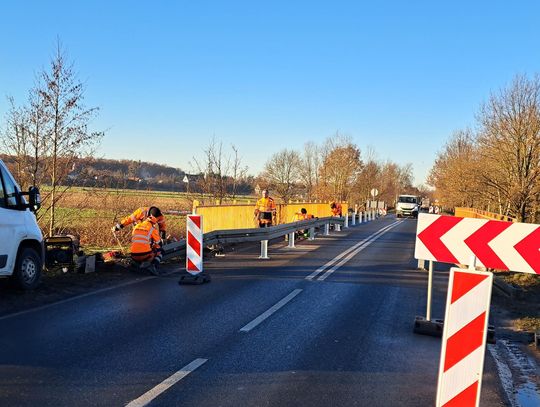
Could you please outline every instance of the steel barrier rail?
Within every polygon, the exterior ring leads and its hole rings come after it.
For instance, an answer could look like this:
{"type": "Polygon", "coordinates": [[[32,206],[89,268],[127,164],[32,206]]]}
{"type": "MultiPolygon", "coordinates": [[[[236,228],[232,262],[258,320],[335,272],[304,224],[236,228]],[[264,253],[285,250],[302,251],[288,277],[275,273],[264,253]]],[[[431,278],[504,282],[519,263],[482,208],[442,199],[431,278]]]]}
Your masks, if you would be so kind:
{"type": "MultiPolygon", "coordinates": [[[[203,234],[203,245],[207,246],[215,244],[220,244],[237,243],[259,241],[261,242],[270,240],[290,234],[300,230],[310,229],[327,225],[334,224],[345,225],[345,217],[324,217],[324,218],[305,220],[263,228],[256,228],[229,230],[218,230],[203,234]]],[[[163,259],[165,260],[185,255],[186,240],[170,243],[163,246],[164,252],[163,259]]]]}

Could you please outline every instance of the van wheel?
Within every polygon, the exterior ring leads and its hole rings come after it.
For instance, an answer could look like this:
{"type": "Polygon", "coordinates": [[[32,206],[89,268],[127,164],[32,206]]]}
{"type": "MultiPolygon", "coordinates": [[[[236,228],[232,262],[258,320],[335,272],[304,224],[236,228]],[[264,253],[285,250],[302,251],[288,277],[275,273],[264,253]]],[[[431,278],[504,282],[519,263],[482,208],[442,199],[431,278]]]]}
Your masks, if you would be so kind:
{"type": "Polygon", "coordinates": [[[42,261],[38,253],[33,248],[26,247],[21,250],[17,258],[13,278],[18,287],[24,290],[30,290],[37,287],[41,279],[42,261]]]}

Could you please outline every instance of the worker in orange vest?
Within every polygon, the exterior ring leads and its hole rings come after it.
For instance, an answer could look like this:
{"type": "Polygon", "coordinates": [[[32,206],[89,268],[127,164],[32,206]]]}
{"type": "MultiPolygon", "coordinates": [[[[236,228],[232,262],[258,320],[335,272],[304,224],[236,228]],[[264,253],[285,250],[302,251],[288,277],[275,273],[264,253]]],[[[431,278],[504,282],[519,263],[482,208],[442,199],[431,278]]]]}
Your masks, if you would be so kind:
{"type": "Polygon", "coordinates": [[[341,217],[342,215],[342,208],[341,204],[336,202],[332,202],[330,205],[331,210],[332,212],[332,216],[336,216],[341,217]]]}
{"type": "Polygon", "coordinates": [[[161,239],[158,229],[158,220],[154,215],[149,215],[146,219],[141,222],[136,224],[132,232],[131,254],[131,258],[142,267],[146,265],[151,273],[157,275],[158,273],[157,269],[162,259],[161,239]]]}
{"type": "Polygon", "coordinates": [[[257,201],[254,213],[255,216],[258,221],[259,227],[268,227],[272,226],[275,217],[276,211],[276,205],[273,198],[269,197],[269,193],[267,189],[262,191],[262,197],[257,201]]]}
{"type": "Polygon", "coordinates": [[[307,211],[305,208],[301,208],[301,211],[296,213],[295,214],[295,221],[299,221],[303,220],[312,219],[313,217],[313,215],[307,213],[307,211]]]}
{"type": "Polygon", "coordinates": [[[159,227],[159,233],[163,241],[167,240],[166,239],[166,226],[165,219],[163,215],[159,208],[154,206],[150,207],[142,207],[137,209],[130,215],[124,218],[112,228],[112,231],[115,232],[131,224],[137,224],[145,220],[150,215],[154,216],[157,220],[157,223],[159,227]]]}
{"type": "MultiPolygon", "coordinates": [[[[305,208],[301,208],[300,212],[295,213],[295,221],[300,221],[305,220],[312,219],[315,217],[312,215],[307,213],[307,211],[305,208]]],[[[298,237],[303,237],[301,236],[307,237],[308,235],[308,230],[299,230],[298,229],[297,234],[298,237]]]]}

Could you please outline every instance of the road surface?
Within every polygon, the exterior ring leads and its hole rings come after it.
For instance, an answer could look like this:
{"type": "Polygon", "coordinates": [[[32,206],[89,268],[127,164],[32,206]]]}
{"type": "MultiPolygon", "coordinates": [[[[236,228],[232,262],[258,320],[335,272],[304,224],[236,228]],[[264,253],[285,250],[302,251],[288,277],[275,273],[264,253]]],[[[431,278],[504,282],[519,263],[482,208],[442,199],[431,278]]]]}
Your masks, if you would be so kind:
{"type": "MultiPolygon", "coordinates": [[[[205,263],[213,282],[202,286],[178,286],[178,275],[150,279],[10,316],[0,318],[0,406],[122,406],[126,405],[187,406],[434,406],[441,339],[413,334],[414,316],[425,314],[427,273],[416,270],[413,256],[416,221],[389,216],[311,241],[298,242],[294,250],[280,244],[269,247],[270,260],[257,260],[258,248],[251,246],[205,263]]],[[[481,406],[505,405],[493,362],[487,352],[481,406]]],[[[435,275],[433,316],[443,317],[447,274],[442,267],[435,275]]]]}

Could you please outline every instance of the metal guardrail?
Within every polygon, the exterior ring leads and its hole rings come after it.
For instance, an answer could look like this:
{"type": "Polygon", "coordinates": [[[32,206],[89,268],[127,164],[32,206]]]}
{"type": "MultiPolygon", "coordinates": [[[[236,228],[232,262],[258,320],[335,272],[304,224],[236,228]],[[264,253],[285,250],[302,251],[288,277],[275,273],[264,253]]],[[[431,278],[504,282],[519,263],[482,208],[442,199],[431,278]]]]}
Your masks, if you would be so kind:
{"type": "MultiPolygon", "coordinates": [[[[208,246],[216,244],[223,244],[249,242],[259,241],[263,242],[287,235],[293,234],[299,230],[313,230],[318,227],[333,224],[343,225],[349,222],[343,217],[326,217],[322,218],[305,220],[263,228],[256,228],[229,230],[218,230],[203,234],[203,246],[208,246]]],[[[186,240],[165,244],[163,259],[165,260],[185,255],[186,245],[186,240]]],[[[263,248],[261,248],[261,258],[266,258],[263,252],[263,248]]]]}

